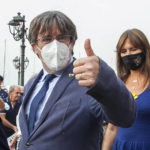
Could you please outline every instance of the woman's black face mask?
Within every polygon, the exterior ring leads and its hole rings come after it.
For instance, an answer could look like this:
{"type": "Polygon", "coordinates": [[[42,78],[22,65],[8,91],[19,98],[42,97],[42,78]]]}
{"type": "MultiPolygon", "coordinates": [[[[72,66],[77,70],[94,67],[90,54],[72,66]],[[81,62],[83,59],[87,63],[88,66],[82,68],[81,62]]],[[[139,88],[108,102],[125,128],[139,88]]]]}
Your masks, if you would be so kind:
{"type": "Polygon", "coordinates": [[[128,56],[121,57],[121,59],[123,62],[123,63],[127,69],[132,70],[136,70],[140,68],[145,60],[145,56],[144,52],[141,52],[141,53],[130,55],[126,55],[128,56]]]}

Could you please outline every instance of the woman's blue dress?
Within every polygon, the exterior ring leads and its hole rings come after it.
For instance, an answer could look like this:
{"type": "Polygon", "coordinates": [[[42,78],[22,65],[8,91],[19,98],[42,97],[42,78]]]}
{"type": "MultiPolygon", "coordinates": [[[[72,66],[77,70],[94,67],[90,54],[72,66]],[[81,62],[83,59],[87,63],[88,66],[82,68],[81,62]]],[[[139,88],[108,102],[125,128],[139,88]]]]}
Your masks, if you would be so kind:
{"type": "Polygon", "coordinates": [[[138,98],[135,100],[137,105],[137,117],[135,122],[131,127],[127,128],[119,128],[115,141],[113,146],[113,150],[150,150],[150,90],[146,89],[142,94],[138,95],[138,98]]]}

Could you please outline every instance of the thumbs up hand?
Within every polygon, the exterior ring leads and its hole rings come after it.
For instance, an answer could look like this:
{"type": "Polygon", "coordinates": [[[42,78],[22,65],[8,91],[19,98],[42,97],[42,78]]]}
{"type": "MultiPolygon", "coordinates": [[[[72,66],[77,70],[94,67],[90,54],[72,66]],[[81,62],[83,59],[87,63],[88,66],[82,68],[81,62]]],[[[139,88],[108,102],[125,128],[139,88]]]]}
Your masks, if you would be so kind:
{"type": "Polygon", "coordinates": [[[100,65],[99,59],[94,53],[92,49],[90,44],[90,40],[86,38],[84,46],[87,56],[88,57],[78,59],[74,61],[73,65],[74,65],[73,73],[75,74],[75,78],[77,79],[80,86],[84,86],[89,87],[95,84],[96,81],[98,76],[100,65]]]}

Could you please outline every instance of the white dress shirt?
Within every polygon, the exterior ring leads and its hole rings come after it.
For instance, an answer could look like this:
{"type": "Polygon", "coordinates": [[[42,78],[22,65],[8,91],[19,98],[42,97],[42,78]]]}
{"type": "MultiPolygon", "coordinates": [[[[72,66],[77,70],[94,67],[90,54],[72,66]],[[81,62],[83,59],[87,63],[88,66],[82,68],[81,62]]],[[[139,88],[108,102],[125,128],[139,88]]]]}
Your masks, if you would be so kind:
{"type": "MultiPolygon", "coordinates": [[[[35,122],[34,126],[35,125],[37,124],[39,120],[43,110],[46,104],[49,97],[50,96],[53,89],[61,75],[62,74],[55,74],[56,76],[49,84],[49,86],[43,101],[39,103],[38,109],[37,109],[35,122]]],[[[26,108],[26,113],[28,119],[29,117],[29,115],[31,104],[34,98],[40,90],[42,87],[44,83],[44,80],[47,74],[48,74],[44,68],[43,70],[43,74],[41,78],[38,83],[37,83],[31,96],[29,100],[26,108]]]]}
{"type": "MultiPolygon", "coordinates": [[[[62,74],[62,72],[59,73],[54,75],[56,75],[56,77],[49,83],[49,87],[46,93],[46,96],[45,96],[43,101],[40,103],[39,104],[38,109],[36,113],[36,117],[34,127],[38,122],[39,120],[43,110],[48,100],[48,99],[50,96],[54,87],[61,76],[62,74]]],[[[29,118],[30,108],[32,102],[34,98],[40,90],[42,87],[44,83],[45,76],[48,74],[49,74],[43,67],[43,74],[41,78],[36,85],[32,94],[29,100],[25,111],[27,116],[27,120],[29,118]]],[[[70,61],[70,64],[73,60],[73,56],[70,61]]]]}

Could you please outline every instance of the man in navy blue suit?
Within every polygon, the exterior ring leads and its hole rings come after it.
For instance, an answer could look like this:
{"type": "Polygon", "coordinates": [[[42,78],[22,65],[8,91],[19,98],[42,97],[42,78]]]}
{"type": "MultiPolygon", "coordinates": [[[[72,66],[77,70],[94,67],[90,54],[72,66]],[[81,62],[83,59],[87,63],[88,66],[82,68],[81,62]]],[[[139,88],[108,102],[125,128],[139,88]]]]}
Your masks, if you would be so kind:
{"type": "Polygon", "coordinates": [[[43,67],[39,74],[30,79],[26,85],[24,91],[24,99],[22,104],[22,108],[20,112],[19,120],[22,136],[20,143],[19,150],[37,150],[35,149],[44,150],[99,150],[101,145],[102,135],[102,123],[104,119],[118,126],[129,127],[134,122],[136,115],[136,106],[131,94],[130,94],[121,80],[117,78],[114,72],[102,59],[95,55],[91,47],[89,39],[85,40],[85,51],[88,57],[77,59],[73,58],[73,48],[77,38],[76,28],[73,22],[63,13],[56,11],[47,11],[35,17],[30,24],[29,36],[28,38],[34,52],[39,58],[43,66],[43,67]]]}

